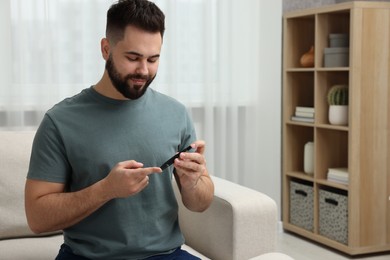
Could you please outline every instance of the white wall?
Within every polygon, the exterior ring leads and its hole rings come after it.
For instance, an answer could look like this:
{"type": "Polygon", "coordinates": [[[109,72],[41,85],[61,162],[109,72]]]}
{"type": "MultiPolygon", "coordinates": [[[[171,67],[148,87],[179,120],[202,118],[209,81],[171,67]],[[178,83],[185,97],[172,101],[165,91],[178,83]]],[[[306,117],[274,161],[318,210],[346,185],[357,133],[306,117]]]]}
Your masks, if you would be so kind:
{"type": "Polygon", "coordinates": [[[260,145],[257,147],[260,158],[254,163],[258,163],[257,171],[250,173],[251,178],[246,179],[244,185],[260,191],[272,197],[278,204],[280,213],[281,197],[281,97],[282,75],[281,71],[282,67],[282,0],[274,0],[272,1],[259,1],[259,7],[261,11],[260,31],[258,33],[259,51],[258,55],[259,61],[258,75],[260,84],[258,87],[258,92],[260,103],[259,107],[260,123],[257,136],[258,142],[253,142],[260,145]]]}
{"type": "Polygon", "coordinates": [[[0,1],[0,17],[3,17],[0,24],[0,32],[1,36],[0,45],[0,50],[2,50],[2,57],[0,60],[0,100],[2,92],[3,94],[5,89],[11,87],[12,77],[12,72],[11,67],[8,63],[11,59],[12,55],[11,40],[11,26],[9,9],[10,1],[0,1]]]}
{"type": "Polygon", "coordinates": [[[279,213],[281,206],[281,110],[282,104],[281,93],[282,75],[281,71],[282,65],[282,0],[274,0],[272,1],[261,1],[262,16],[268,21],[273,21],[267,24],[262,23],[261,30],[259,35],[261,44],[260,55],[261,64],[259,71],[264,72],[261,75],[261,86],[259,86],[259,94],[262,105],[260,113],[264,126],[265,133],[259,136],[265,146],[259,147],[261,150],[260,155],[265,157],[267,164],[263,166],[259,165],[260,170],[259,182],[261,186],[261,190],[272,197],[276,201],[279,206],[279,213]]]}

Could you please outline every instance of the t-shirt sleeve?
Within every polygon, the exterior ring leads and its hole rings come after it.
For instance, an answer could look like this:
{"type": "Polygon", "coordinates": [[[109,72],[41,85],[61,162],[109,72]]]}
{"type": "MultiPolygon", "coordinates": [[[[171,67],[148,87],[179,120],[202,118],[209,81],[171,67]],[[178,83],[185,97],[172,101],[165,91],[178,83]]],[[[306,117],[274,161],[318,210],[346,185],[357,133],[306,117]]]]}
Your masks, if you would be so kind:
{"type": "Polygon", "coordinates": [[[46,113],[36,133],[33,143],[28,173],[26,178],[60,183],[66,183],[69,179],[71,168],[67,158],[64,143],[58,130],[49,115],[46,113]]]}

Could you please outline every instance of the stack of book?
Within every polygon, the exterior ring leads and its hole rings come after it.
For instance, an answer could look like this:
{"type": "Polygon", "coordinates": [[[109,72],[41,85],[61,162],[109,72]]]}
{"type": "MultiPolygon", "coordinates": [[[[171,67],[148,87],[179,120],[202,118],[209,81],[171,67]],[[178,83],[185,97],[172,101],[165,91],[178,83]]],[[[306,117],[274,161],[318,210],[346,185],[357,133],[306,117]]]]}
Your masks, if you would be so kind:
{"type": "Polygon", "coordinates": [[[327,178],[330,182],[331,181],[347,185],[348,183],[349,178],[348,173],[348,169],[346,168],[330,168],[328,169],[327,178]]]}
{"type": "Polygon", "coordinates": [[[296,121],[313,123],[314,121],[314,107],[309,107],[297,106],[295,110],[295,113],[291,118],[292,121],[296,121]]]}

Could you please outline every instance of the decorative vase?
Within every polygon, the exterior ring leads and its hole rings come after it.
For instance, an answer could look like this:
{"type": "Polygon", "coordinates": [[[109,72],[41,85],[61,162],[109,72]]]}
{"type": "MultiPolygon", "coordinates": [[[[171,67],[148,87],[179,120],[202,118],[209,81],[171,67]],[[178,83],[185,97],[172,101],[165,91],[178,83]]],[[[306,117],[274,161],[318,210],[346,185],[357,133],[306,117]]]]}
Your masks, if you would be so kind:
{"type": "Polygon", "coordinates": [[[313,175],[314,173],[314,143],[312,142],[307,142],[304,147],[304,172],[309,175],[313,175]]]}
{"type": "Polygon", "coordinates": [[[310,50],[302,55],[301,60],[300,58],[300,63],[302,67],[314,67],[314,46],[311,46],[310,50]]]}
{"type": "Polygon", "coordinates": [[[329,113],[328,115],[330,124],[335,125],[348,125],[348,105],[333,105],[329,106],[329,113]]]}

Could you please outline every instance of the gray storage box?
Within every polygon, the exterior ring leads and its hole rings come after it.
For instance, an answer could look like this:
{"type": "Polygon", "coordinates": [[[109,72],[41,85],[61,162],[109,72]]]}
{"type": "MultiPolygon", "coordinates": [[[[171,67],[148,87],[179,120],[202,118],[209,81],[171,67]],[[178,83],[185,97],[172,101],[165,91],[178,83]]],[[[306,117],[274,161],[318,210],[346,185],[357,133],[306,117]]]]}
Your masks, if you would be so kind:
{"type": "Polygon", "coordinates": [[[330,190],[319,189],[319,233],[324,236],[344,244],[348,244],[348,196],[346,191],[334,190],[328,191],[330,190]]]}
{"type": "Polygon", "coordinates": [[[341,48],[324,48],[324,67],[348,67],[349,65],[349,48],[343,48],[339,47],[341,48]]]}
{"type": "Polygon", "coordinates": [[[310,231],[314,230],[314,223],[313,219],[314,211],[313,205],[314,203],[313,188],[313,184],[309,182],[294,179],[290,181],[290,223],[292,224],[310,231]]]}
{"type": "Polygon", "coordinates": [[[348,34],[330,34],[329,37],[329,47],[333,48],[336,47],[349,47],[349,39],[348,34]]]}

